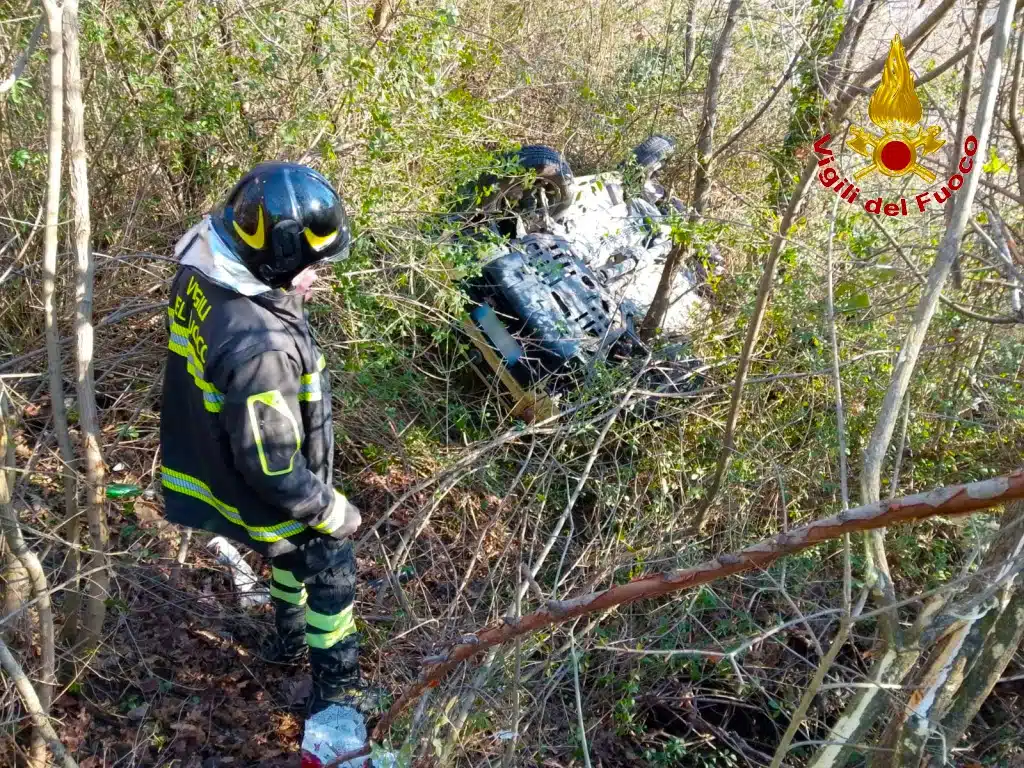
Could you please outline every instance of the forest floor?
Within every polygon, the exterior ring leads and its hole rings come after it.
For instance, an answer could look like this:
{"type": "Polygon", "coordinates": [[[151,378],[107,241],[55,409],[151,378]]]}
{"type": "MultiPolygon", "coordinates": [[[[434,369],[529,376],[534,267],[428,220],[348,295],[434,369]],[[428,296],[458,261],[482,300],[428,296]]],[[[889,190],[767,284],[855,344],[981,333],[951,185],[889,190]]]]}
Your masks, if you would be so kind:
{"type": "MultiPolygon", "coordinates": [[[[307,667],[275,665],[262,659],[259,651],[273,630],[272,606],[241,607],[228,572],[204,546],[211,536],[198,531],[192,538],[184,568],[175,562],[182,530],[162,519],[156,503],[141,498],[110,507],[110,535],[116,549],[113,595],[108,601],[107,638],[86,669],[64,666],[69,680],[53,704],[58,733],[83,768],[138,765],[213,768],[224,766],[297,767],[305,703],[312,685],[307,667]]],[[[374,598],[385,572],[371,561],[360,557],[356,607],[364,640],[364,674],[382,686],[395,686],[408,679],[420,651],[414,642],[386,637],[400,610],[391,595],[374,598]]],[[[371,476],[360,496],[370,510],[388,507],[372,501],[387,494],[387,478],[371,476]]],[[[245,556],[266,585],[269,581],[269,565],[251,551],[245,556]]],[[[9,741],[0,748],[0,765],[15,765],[9,741]]],[[[25,635],[12,637],[14,646],[28,647],[25,635]]],[[[396,524],[409,521],[402,509],[393,516],[396,524]]],[[[366,524],[377,522],[368,514],[366,524]]]]}
{"type": "MultiPolygon", "coordinates": [[[[310,689],[309,668],[277,666],[262,659],[259,650],[274,628],[271,606],[243,609],[227,572],[205,546],[209,536],[199,531],[192,539],[184,567],[176,565],[182,530],[163,520],[149,456],[152,442],[121,446],[111,451],[112,481],[138,485],[147,491],[135,499],[109,502],[108,514],[115,572],[103,646],[88,663],[64,664],[64,688],[53,704],[59,734],[83,768],[124,766],[297,768],[305,701],[310,689]]],[[[486,529],[480,510],[498,501],[468,483],[445,497],[419,533],[422,548],[408,561],[415,568],[404,598],[422,618],[410,617],[386,582],[387,573],[372,542],[359,553],[356,610],[363,639],[363,674],[377,685],[396,693],[417,675],[420,660],[449,638],[438,636],[436,619],[453,600],[475,598],[503,556],[519,557],[520,541],[499,529],[486,529]],[[480,561],[467,573],[473,555],[464,542],[480,541],[480,561]]],[[[741,702],[714,680],[714,662],[707,662],[692,684],[686,675],[664,677],[656,687],[637,692],[637,726],[630,736],[615,726],[616,692],[591,690],[606,726],[595,730],[589,752],[596,766],[691,765],[694,756],[651,762],[644,749],[665,740],[682,739],[695,746],[704,742],[719,761],[727,744],[748,768],[766,765],[783,728],[763,691],[750,690],[741,702]]],[[[364,512],[364,533],[378,524],[380,538],[394,541],[430,503],[430,493],[415,494],[384,522],[379,518],[417,482],[417,474],[394,464],[380,472],[368,468],[350,475],[353,499],[364,512]]],[[[783,642],[759,644],[744,657],[744,671],[754,675],[768,670],[798,686],[807,682],[799,661],[814,654],[806,637],[794,631],[783,642]]],[[[979,740],[977,752],[1021,727],[1024,678],[1000,684],[981,716],[993,728],[979,740]]],[[[553,711],[534,738],[548,745],[530,763],[554,768],[577,764],[571,724],[553,711]]],[[[31,477],[23,518],[28,529],[47,530],[51,504],[59,505],[55,487],[34,480],[59,476],[44,460],[31,477]]],[[[856,679],[866,672],[870,649],[869,637],[843,648],[837,663],[843,678],[856,679]]],[[[748,601],[750,584],[720,591],[721,607],[705,621],[725,620],[748,601]]],[[[497,745],[474,737],[461,747],[474,765],[497,745]]],[[[270,568],[252,552],[245,557],[266,584],[270,568]]],[[[11,638],[21,654],[37,653],[24,634],[11,638]]],[[[17,439],[22,453],[36,436],[21,433],[17,439]]],[[[811,725],[808,737],[825,733],[821,720],[811,725]]],[[[15,764],[14,754],[0,752],[0,764],[15,764]]]]}

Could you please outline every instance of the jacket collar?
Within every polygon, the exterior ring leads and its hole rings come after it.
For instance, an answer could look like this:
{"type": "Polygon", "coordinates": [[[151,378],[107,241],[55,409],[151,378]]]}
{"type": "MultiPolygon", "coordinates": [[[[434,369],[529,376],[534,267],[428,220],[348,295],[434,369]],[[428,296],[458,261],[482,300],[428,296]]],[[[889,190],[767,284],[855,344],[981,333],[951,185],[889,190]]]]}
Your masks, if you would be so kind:
{"type": "Polygon", "coordinates": [[[182,265],[192,266],[212,281],[227,289],[248,297],[272,293],[273,289],[255,278],[244,264],[232,252],[213,228],[209,216],[204,216],[202,220],[192,228],[180,239],[175,247],[175,255],[182,265]]]}

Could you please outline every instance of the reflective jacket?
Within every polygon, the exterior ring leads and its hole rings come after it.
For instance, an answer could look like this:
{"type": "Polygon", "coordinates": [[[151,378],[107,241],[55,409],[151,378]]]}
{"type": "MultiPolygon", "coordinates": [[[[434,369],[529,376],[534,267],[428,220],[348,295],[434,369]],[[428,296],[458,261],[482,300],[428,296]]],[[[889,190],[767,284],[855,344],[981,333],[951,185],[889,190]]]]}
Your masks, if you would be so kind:
{"type": "Polygon", "coordinates": [[[226,535],[272,557],[288,552],[315,537],[351,532],[353,508],[331,487],[333,438],[329,381],[324,359],[312,337],[298,293],[270,289],[246,274],[205,220],[183,238],[177,249],[182,264],[173,282],[167,314],[168,350],[161,413],[162,480],[167,518],[173,522],[226,535]]]}

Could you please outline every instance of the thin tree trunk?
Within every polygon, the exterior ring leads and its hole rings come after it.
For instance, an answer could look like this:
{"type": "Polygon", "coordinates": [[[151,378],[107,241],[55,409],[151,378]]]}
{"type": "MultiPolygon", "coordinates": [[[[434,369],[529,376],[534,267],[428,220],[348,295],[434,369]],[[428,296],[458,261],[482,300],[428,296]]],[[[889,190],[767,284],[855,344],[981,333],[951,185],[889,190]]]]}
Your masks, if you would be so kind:
{"type": "MultiPolygon", "coordinates": [[[[957,166],[961,156],[961,150],[966,135],[969,103],[972,88],[974,67],[980,43],[985,6],[988,0],[977,0],[970,47],[965,63],[957,119],[956,139],[950,149],[950,162],[946,178],[957,172],[957,166]]],[[[962,288],[962,274],[960,266],[959,253],[954,258],[952,269],[954,284],[957,289],[962,288]]],[[[947,228],[952,220],[953,206],[946,206],[944,213],[947,228]]]]}
{"type": "MultiPolygon", "coordinates": [[[[70,437],[64,398],[63,363],[60,347],[56,297],[58,231],[62,168],[64,87],[63,72],[62,8],[53,0],[44,0],[43,5],[46,18],[50,57],[50,81],[48,157],[48,180],[46,204],[42,294],[51,405],[55,432],[63,465],[63,479],[65,506],[65,519],[70,521],[67,536],[71,544],[67,576],[72,577],[79,571],[77,545],[80,522],[78,515],[75,456],[70,437]]],[[[69,591],[65,607],[67,619],[62,634],[73,637],[79,599],[77,586],[69,591]]]]}
{"type": "MultiPolygon", "coordinates": [[[[0,552],[2,552],[4,568],[0,581],[3,585],[3,606],[5,615],[11,615],[31,598],[31,583],[29,574],[11,548],[7,545],[4,537],[0,535],[0,552]]],[[[16,474],[14,469],[16,462],[14,441],[9,439],[5,430],[0,427],[0,459],[7,468],[4,479],[9,490],[15,488],[16,474]]],[[[4,415],[3,386],[0,382],[0,420],[4,415]]],[[[3,627],[4,633],[15,630],[12,619],[3,627]]],[[[29,623],[28,616],[24,616],[18,621],[28,627],[29,623]]]]}
{"type": "Polygon", "coordinates": [[[710,66],[701,126],[697,141],[697,167],[695,178],[693,197],[693,207],[697,216],[701,215],[706,207],[707,197],[710,187],[710,167],[722,76],[732,43],[732,37],[743,0],[730,0],[726,13],[726,19],[717,43],[710,66]]]}
{"type": "Polygon", "coordinates": [[[828,651],[821,660],[813,678],[805,690],[773,757],[770,768],[780,768],[792,742],[801,725],[814,698],[819,691],[840,650],[845,644],[852,626],[852,622],[848,617],[844,617],[828,651]]]}
{"type": "Polygon", "coordinates": [[[851,745],[861,743],[864,737],[888,706],[889,702],[886,687],[903,679],[919,658],[919,652],[915,650],[900,651],[894,648],[886,648],[877,657],[867,677],[870,684],[858,690],[845,707],[841,715],[833,725],[827,737],[822,740],[826,743],[807,764],[807,768],[835,768],[845,761],[844,751],[851,745]]]}
{"type": "Polygon", "coordinates": [[[962,737],[967,728],[1017,652],[1024,637],[1024,587],[1018,585],[1012,596],[993,626],[977,659],[960,686],[958,694],[942,724],[948,745],[951,749],[962,737]]]}
{"type": "MultiPolygon", "coordinates": [[[[966,174],[965,183],[955,198],[952,220],[941,243],[920,302],[915,310],[910,330],[898,356],[878,421],[864,453],[864,466],[861,479],[862,504],[876,503],[880,497],[882,465],[894,432],[900,409],[926,333],[967,224],[981,173],[966,174]]],[[[841,760],[844,744],[854,744],[872,727],[887,703],[880,687],[875,686],[858,691],[824,741],[829,742],[810,761],[807,768],[832,768],[841,760]]],[[[1002,55],[1005,50],[1012,17],[1013,0],[1001,0],[974,127],[974,134],[978,142],[975,158],[976,166],[985,155],[1001,72],[1002,55]]],[[[920,652],[917,648],[905,648],[883,641],[876,655],[877,660],[871,674],[873,680],[886,684],[900,682],[918,659],[920,652]]],[[[869,554],[884,557],[884,528],[871,531],[869,554]]],[[[884,563],[875,561],[875,575],[885,580],[884,563]]],[[[879,586],[884,590],[891,590],[890,582],[879,586]]]]}
{"type": "MultiPolygon", "coordinates": [[[[696,168],[691,219],[691,224],[698,222],[705,208],[710,185],[710,167],[712,160],[713,136],[717,118],[718,101],[722,74],[742,0],[730,0],[723,29],[718,39],[710,65],[701,125],[696,148],[696,168]]],[[[671,302],[671,293],[680,266],[687,258],[689,251],[685,245],[676,245],[669,253],[649,309],[641,325],[640,336],[646,340],[652,338],[662,324],[671,302]]]]}
{"type": "Polygon", "coordinates": [[[0,639],[0,667],[13,681],[18,691],[35,727],[40,733],[57,759],[64,768],[78,768],[77,764],[70,756],[58,737],[42,708],[39,698],[30,681],[21,666],[14,657],[4,642],[0,639]]]}
{"type": "MultiPolygon", "coordinates": [[[[0,471],[0,529],[11,551],[28,575],[39,618],[39,636],[41,669],[38,708],[42,716],[47,717],[51,706],[55,681],[55,634],[49,590],[44,572],[38,557],[29,548],[24,540],[12,501],[12,488],[8,481],[9,471],[0,471]]],[[[7,394],[0,382],[0,454],[6,462],[10,454],[8,447],[11,438],[7,394]]],[[[31,752],[30,765],[34,768],[43,768],[47,765],[45,732],[36,724],[31,752]]]]}
{"type": "MultiPolygon", "coordinates": [[[[939,635],[927,664],[905,687],[911,691],[908,703],[897,705],[881,742],[884,757],[873,762],[890,765],[919,765],[931,738],[937,733],[952,709],[956,709],[959,717],[969,714],[966,726],[1003,672],[1019,644],[1019,637],[1007,656],[1002,648],[992,652],[993,638],[997,644],[1007,639],[1000,626],[1009,610],[1011,616],[1024,607],[1018,600],[1021,594],[1020,577],[1013,574],[1024,547],[1024,502],[1012,502],[1002,518],[999,532],[980,566],[980,571],[994,576],[975,580],[963,598],[945,610],[928,635],[939,635]],[[999,585],[1000,599],[991,601],[986,596],[991,584],[999,585]],[[947,617],[956,617],[946,626],[947,617]]],[[[951,741],[949,732],[941,728],[946,751],[953,748],[962,730],[951,741]]]]}
{"type": "Polygon", "coordinates": [[[684,79],[688,79],[692,70],[694,63],[694,52],[695,20],[697,4],[697,0],[690,0],[685,24],[684,37],[684,79]]]}
{"type": "MultiPolygon", "coordinates": [[[[882,465],[893,434],[899,411],[931,320],[939,302],[939,296],[959,247],[970,216],[980,176],[980,167],[966,175],[964,185],[955,198],[952,220],[938,249],[938,256],[932,267],[921,299],[915,310],[911,326],[895,364],[890,384],[883,402],[879,419],[864,453],[864,464],[861,482],[862,503],[872,503],[880,498],[882,465]]],[[[1012,20],[1012,0],[1002,0],[990,50],[973,134],[977,140],[975,166],[986,155],[994,108],[1000,80],[1002,61],[1012,20]]]]}
{"type": "Polygon", "coordinates": [[[104,466],[101,448],[101,435],[96,403],[93,364],[93,333],[92,314],[94,269],[90,241],[90,225],[88,172],[85,142],[79,38],[78,0],[65,0],[63,29],[67,111],[68,115],[68,144],[70,151],[70,191],[74,208],[73,243],[76,259],[75,271],[77,366],[76,386],[85,465],[86,511],[90,535],[91,550],[90,567],[94,572],[87,591],[83,644],[86,649],[97,647],[105,618],[105,604],[109,590],[109,572],[105,566],[108,535],[104,499],[104,466]]]}
{"type": "Polygon", "coordinates": [[[1024,75],[1024,23],[1020,23],[1018,27],[1014,70],[1009,99],[1009,121],[1016,148],[1018,187],[1020,193],[1024,196],[1024,131],[1021,126],[1019,99],[1022,79],[1024,75]]]}
{"type": "MultiPolygon", "coordinates": [[[[17,557],[6,545],[2,536],[0,536],[0,547],[3,551],[3,569],[0,575],[0,584],[3,588],[2,603],[5,615],[12,615],[22,607],[31,597],[31,582],[28,574],[17,557]]],[[[27,625],[27,616],[19,618],[13,618],[6,622],[0,630],[0,636],[10,639],[11,635],[16,631],[27,625]]],[[[14,486],[8,481],[9,488],[14,486]]]]}

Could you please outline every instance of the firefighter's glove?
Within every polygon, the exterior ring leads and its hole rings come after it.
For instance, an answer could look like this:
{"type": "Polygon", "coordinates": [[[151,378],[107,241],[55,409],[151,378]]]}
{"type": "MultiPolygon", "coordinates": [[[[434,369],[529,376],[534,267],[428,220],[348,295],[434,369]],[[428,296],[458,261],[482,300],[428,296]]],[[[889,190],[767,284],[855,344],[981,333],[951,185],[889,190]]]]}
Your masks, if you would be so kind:
{"type": "Polygon", "coordinates": [[[335,490],[333,503],[325,520],[314,527],[315,529],[336,539],[345,539],[354,534],[361,524],[361,514],[358,508],[353,504],[341,493],[335,490]]]}

